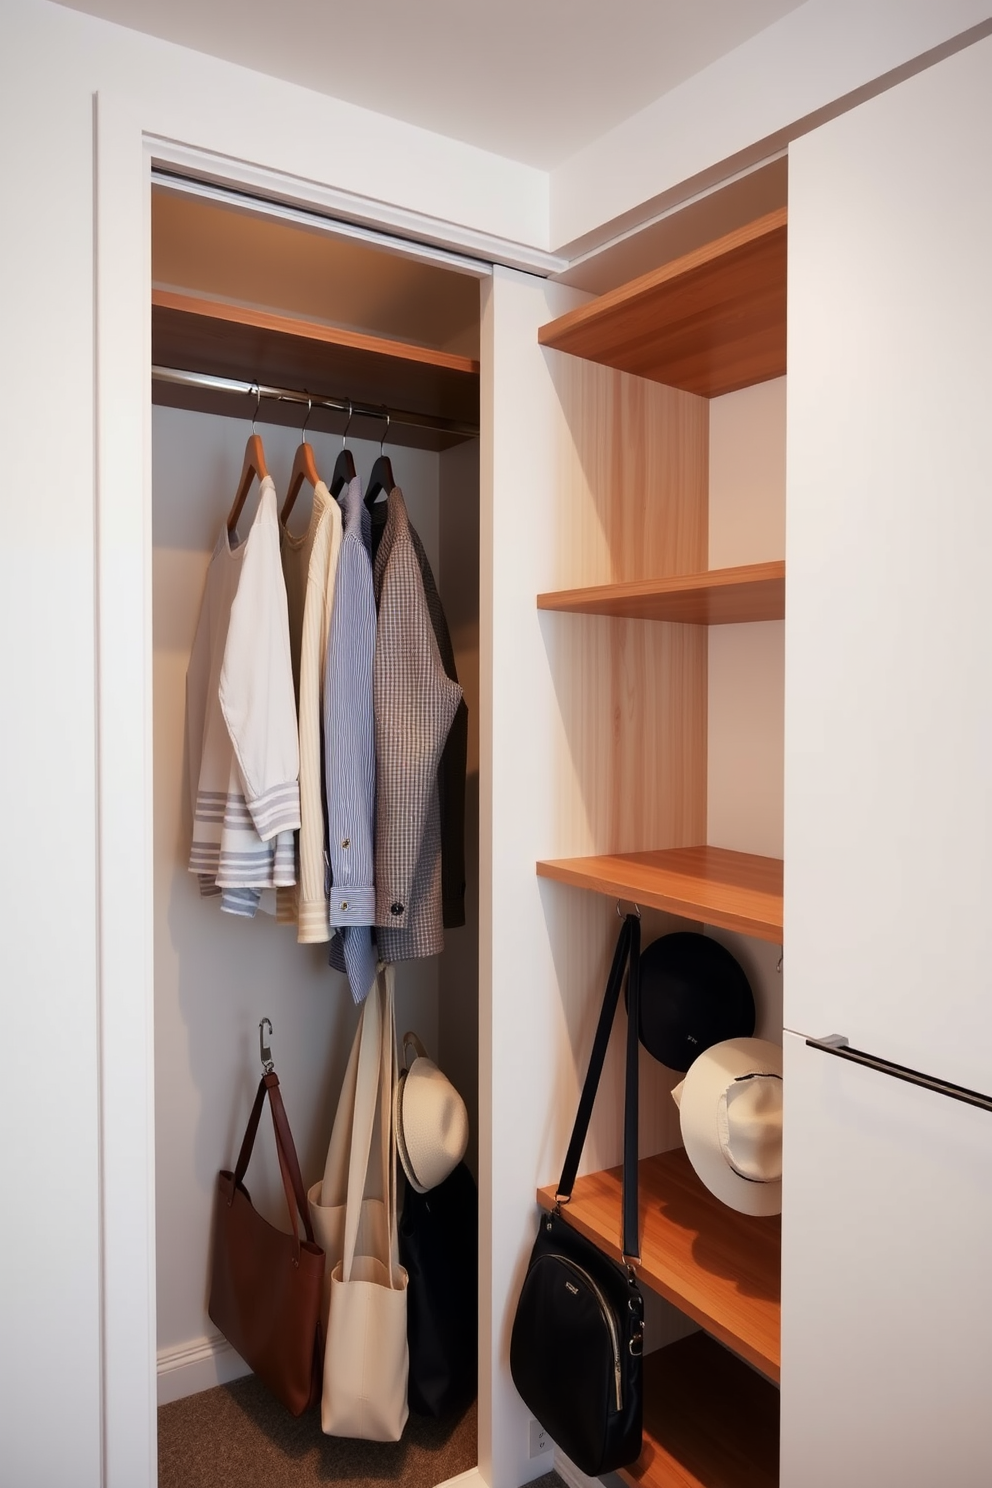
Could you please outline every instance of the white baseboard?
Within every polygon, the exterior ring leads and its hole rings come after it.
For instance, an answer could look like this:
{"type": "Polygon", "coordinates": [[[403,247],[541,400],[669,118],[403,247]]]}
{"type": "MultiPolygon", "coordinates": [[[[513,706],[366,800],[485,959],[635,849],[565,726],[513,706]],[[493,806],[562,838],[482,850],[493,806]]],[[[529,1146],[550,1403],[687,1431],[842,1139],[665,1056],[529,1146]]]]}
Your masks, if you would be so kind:
{"type": "Polygon", "coordinates": [[[160,1406],[252,1373],[250,1368],[220,1334],[193,1340],[157,1351],[157,1399],[160,1406]]]}
{"type": "Polygon", "coordinates": [[[482,1476],[478,1467],[476,1466],[443,1481],[437,1488],[454,1488],[454,1484],[461,1488],[488,1488],[486,1481],[482,1476]]]}
{"type": "Polygon", "coordinates": [[[590,1477],[584,1473],[556,1446],[554,1452],[554,1469],[569,1488],[604,1488],[624,1488],[623,1480],[616,1474],[608,1473],[601,1478],[590,1477]]]}

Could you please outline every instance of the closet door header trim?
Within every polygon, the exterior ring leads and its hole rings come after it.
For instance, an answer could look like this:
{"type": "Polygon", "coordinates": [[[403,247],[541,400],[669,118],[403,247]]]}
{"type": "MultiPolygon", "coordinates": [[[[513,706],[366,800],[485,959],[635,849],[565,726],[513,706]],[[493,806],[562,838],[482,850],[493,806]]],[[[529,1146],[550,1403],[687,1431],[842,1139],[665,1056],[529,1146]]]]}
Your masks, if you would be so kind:
{"type": "Polygon", "coordinates": [[[487,278],[494,263],[546,277],[562,272],[569,261],[546,251],[330,187],[222,157],[146,134],[146,146],[151,160],[153,185],[238,208],[261,216],[290,221],[338,236],[357,239],[405,256],[424,259],[476,277],[487,278]]]}

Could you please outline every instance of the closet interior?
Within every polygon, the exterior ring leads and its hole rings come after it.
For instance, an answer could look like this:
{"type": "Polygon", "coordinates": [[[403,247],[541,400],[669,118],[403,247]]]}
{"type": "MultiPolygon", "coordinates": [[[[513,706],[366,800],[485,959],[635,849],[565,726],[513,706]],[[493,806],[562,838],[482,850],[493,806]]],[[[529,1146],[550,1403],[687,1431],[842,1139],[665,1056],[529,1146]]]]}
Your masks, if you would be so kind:
{"type": "MultiPolygon", "coordinates": [[[[478,615],[480,281],[488,268],[261,204],[229,200],[194,183],[159,178],[152,191],[153,633],[157,1287],[160,1405],[248,1372],[217,1332],[206,1313],[211,1212],[217,1170],[231,1167],[260,1074],[258,1028],[263,1017],[271,1020],[270,1044],[306,1182],[320,1177],[337,1098],[358,1015],[345,976],[329,967],[327,944],[298,944],[296,928],[260,910],[252,920],[223,914],[187,870],[191,830],[185,732],[185,677],[211,553],[232,504],[249,433],[259,433],[281,510],[302,429],[327,484],[345,439],[364,487],[378,455],[386,453],[438,583],[469,717],[465,823],[466,897],[465,926],[446,930],[442,956],[396,964],[397,1030],[415,1032],[467,1103],[471,1132],[466,1161],[476,1171],[478,1100],[478,615]]],[[[285,1227],[285,1201],[271,1136],[263,1126],[248,1178],[252,1202],[273,1223],[285,1227]]],[[[286,521],[291,535],[306,532],[311,490],[305,482],[286,521]]],[[[249,493],[239,529],[246,534],[259,496],[257,482],[249,493]]]]}
{"type": "MultiPolygon", "coordinates": [[[[558,588],[537,596],[563,724],[559,854],[536,864],[547,885],[553,953],[585,991],[570,1010],[575,1028],[591,1028],[601,987],[578,969],[583,951],[595,965],[617,934],[613,907],[641,906],[643,945],[672,929],[693,928],[719,939],[742,963],[755,994],[758,1036],[782,1042],[782,897],[786,276],[786,210],[782,207],[564,314],[540,330],[561,407],[558,588]]],[[[710,1195],[687,1160],[670,1091],[679,1079],[641,1052],[640,1146],[639,1167],[642,1263],[637,1274],[649,1308],[646,1333],[644,1442],[641,1457],[621,1478],[652,1487],[730,1483],[772,1488],[777,1481],[780,1306],[780,1220],[739,1214],[710,1195]]],[[[621,1184],[616,1131],[601,1145],[607,1160],[578,1180],[563,1216],[619,1261],[621,1184]]],[[[556,1184],[538,1190],[538,1203],[553,1208],[556,1184]]],[[[619,1048],[614,1050],[614,1093],[619,1097],[619,1048]]]]}

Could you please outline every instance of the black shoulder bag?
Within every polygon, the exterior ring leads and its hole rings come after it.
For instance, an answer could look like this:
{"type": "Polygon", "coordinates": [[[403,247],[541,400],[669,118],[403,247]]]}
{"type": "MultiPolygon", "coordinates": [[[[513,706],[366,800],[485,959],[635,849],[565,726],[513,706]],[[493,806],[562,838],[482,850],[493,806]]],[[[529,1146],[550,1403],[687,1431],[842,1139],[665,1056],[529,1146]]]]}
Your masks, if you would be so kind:
{"type": "Polygon", "coordinates": [[[641,1452],[643,1304],[632,1263],[639,1261],[637,1163],[639,980],[640,925],[637,917],[628,914],[620,932],[587,1073],[553,1211],[542,1216],[514,1319],[510,1351],[510,1372],[518,1392],[548,1434],[579,1469],[593,1478],[634,1462],[641,1452]],[[570,1198],[629,959],[621,1250],[625,1264],[619,1265],[564,1221],[559,1210],[570,1198]]]}

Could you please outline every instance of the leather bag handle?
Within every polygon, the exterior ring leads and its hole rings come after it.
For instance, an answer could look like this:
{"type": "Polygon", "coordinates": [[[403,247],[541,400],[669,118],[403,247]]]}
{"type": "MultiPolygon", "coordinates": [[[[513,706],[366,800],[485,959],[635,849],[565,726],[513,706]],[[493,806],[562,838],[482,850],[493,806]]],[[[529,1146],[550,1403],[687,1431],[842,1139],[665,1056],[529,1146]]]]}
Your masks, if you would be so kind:
{"type": "Polygon", "coordinates": [[[266,1094],[268,1094],[273,1124],[278,1160],[298,1257],[300,1240],[297,1213],[302,1217],[306,1239],[313,1244],[314,1235],[296,1150],[281,1094],[278,1077],[273,1070],[261,1077],[235,1168],[234,1183],[229,1203],[233,1203],[233,1191],[242,1183],[250,1161],[266,1094]]]}
{"type": "Polygon", "coordinates": [[[600,1079],[625,972],[628,972],[627,1024],[626,1044],[621,1248],[625,1259],[640,1261],[638,1226],[638,1057],[640,922],[638,916],[628,913],[620,931],[607,984],[588,1069],[555,1200],[566,1204],[571,1195],[600,1079]]]}

